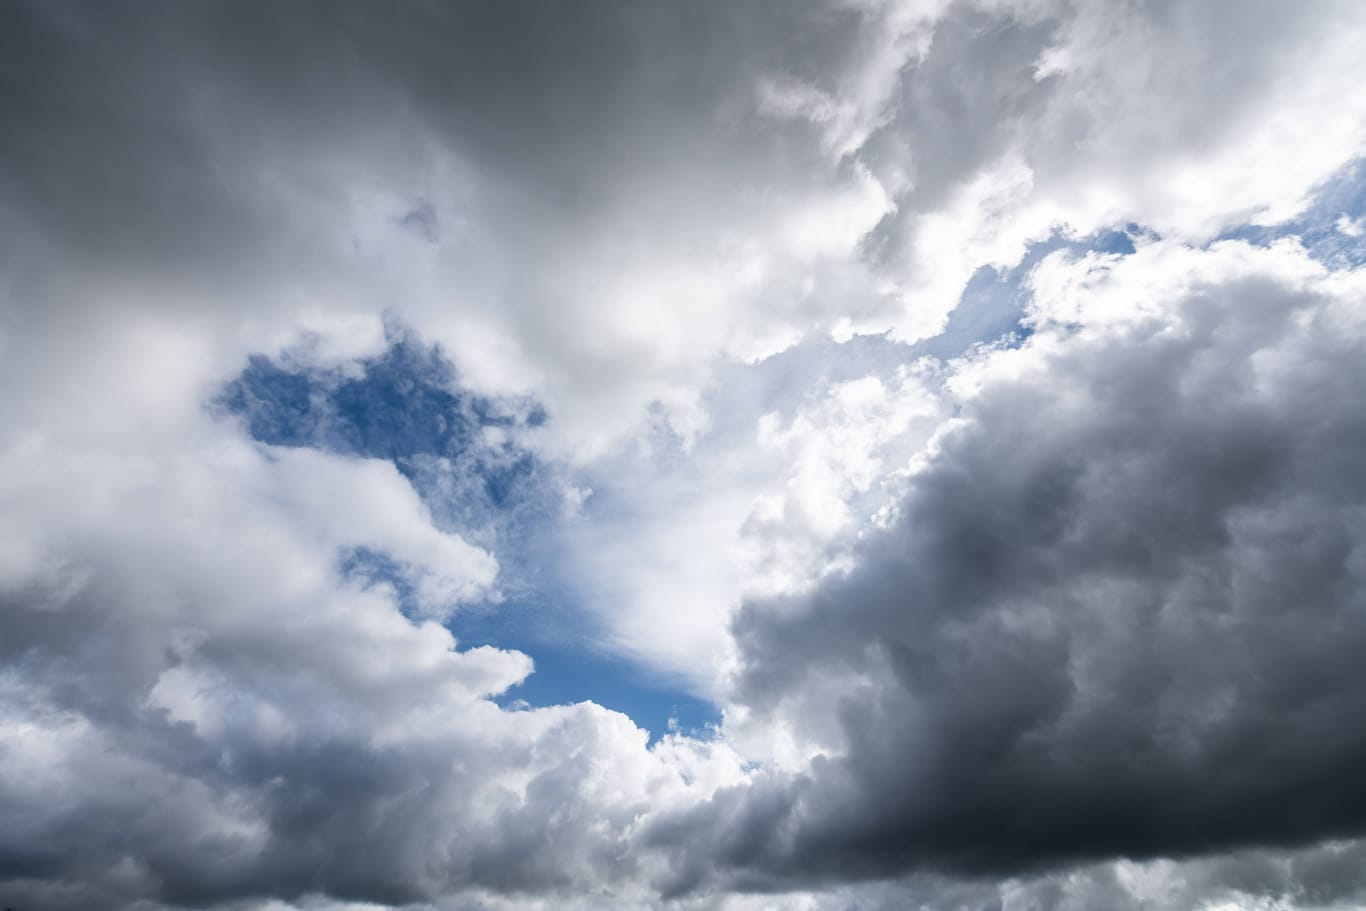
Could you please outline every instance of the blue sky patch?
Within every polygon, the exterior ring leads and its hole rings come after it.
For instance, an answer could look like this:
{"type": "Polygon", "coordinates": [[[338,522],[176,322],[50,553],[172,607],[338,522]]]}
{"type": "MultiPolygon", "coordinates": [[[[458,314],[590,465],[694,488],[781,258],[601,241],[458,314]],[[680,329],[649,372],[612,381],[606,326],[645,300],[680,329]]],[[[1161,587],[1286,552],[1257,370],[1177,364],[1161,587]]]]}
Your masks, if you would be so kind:
{"type": "Polygon", "coordinates": [[[405,334],[395,332],[385,354],[362,362],[360,372],[292,366],[260,355],[251,357],[245,370],[222,391],[218,405],[242,418],[251,437],[271,445],[313,447],[332,452],[390,460],[426,500],[440,526],[458,531],[481,545],[498,547],[531,516],[541,514],[555,494],[554,472],[517,441],[519,436],[544,422],[544,410],[529,400],[504,401],[476,395],[459,387],[454,369],[437,347],[423,345],[405,334]]]}
{"type": "Polygon", "coordinates": [[[1224,233],[1218,239],[1237,239],[1264,246],[1282,238],[1298,236],[1313,257],[1331,268],[1353,268],[1366,264],[1366,161],[1358,158],[1319,187],[1310,206],[1295,219],[1270,226],[1245,225],[1224,233]]]}
{"type": "Polygon", "coordinates": [[[1023,284],[1028,275],[1046,256],[1059,250],[1065,250],[1077,256],[1090,252],[1130,255],[1135,252],[1134,236],[1144,233],[1140,226],[1131,224],[1121,229],[1107,229],[1080,239],[1068,239],[1060,230],[1047,239],[1031,244],[1017,266],[1004,270],[984,265],[972,276],[941,334],[918,343],[914,348],[916,354],[927,354],[943,359],[958,357],[977,344],[1019,345],[1032,334],[1033,328],[1024,321],[1029,295],[1023,284]]]}
{"type": "MultiPolygon", "coordinates": [[[[463,649],[484,644],[523,651],[535,659],[536,673],[500,698],[499,703],[558,704],[589,700],[629,715],[656,739],[669,730],[671,720],[687,731],[720,722],[714,705],[598,646],[596,621],[580,606],[575,589],[563,579],[561,473],[524,446],[523,437],[548,421],[544,409],[530,400],[496,400],[461,389],[454,367],[437,347],[424,345],[406,333],[393,330],[388,351],[349,370],[300,366],[258,355],[222,391],[215,405],[240,418],[252,438],[271,445],[301,447],[392,461],[428,505],[437,524],[491,550],[499,560],[501,602],[463,606],[447,623],[463,649]]],[[[339,572],[364,584],[389,586],[407,616],[416,617],[413,588],[401,565],[382,552],[357,547],[339,556],[339,572]]]]}

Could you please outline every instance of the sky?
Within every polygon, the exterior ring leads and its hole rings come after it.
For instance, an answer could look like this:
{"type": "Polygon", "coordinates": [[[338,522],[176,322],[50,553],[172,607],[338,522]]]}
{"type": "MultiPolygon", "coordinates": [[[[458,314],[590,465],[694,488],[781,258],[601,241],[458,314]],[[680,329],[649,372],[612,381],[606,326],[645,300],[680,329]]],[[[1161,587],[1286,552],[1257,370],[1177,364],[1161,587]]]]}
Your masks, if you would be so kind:
{"type": "Polygon", "coordinates": [[[1291,911],[1366,907],[1366,91],[1366,7],[1354,0],[821,0],[480,2],[6,0],[0,7],[0,904],[22,911],[1291,911]]]}

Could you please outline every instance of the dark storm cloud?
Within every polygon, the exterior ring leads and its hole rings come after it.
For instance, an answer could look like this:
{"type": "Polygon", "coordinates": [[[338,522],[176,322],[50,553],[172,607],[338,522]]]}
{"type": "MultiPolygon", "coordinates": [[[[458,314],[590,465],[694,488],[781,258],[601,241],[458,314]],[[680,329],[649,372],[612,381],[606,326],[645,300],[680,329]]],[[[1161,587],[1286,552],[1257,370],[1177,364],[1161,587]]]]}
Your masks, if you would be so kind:
{"type": "MultiPolygon", "coordinates": [[[[287,203],[256,182],[263,170],[287,166],[309,192],[308,157],[331,159],[329,147],[344,143],[353,156],[391,155],[394,170],[420,165],[423,130],[476,161],[491,186],[506,180],[527,203],[574,212],[613,192],[625,175],[702,152],[717,161],[745,155],[755,131],[718,125],[716,105],[738,89],[737,105],[746,102],[747,77],[795,50],[817,70],[840,30],[822,29],[815,43],[796,37],[817,16],[779,15],[762,3],[736,7],[606,3],[591,10],[523,3],[424,4],[402,14],[366,3],[277,5],[251,3],[15,4],[7,9],[3,57],[5,193],[8,203],[66,242],[119,261],[148,254],[176,259],[224,254],[223,244],[253,246],[253,229],[267,227],[287,203]]],[[[431,232],[436,213],[425,203],[394,215],[431,232]]],[[[256,244],[281,240],[279,224],[256,244]]]]}
{"type": "MultiPolygon", "coordinates": [[[[737,701],[803,728],[813,694],[837,692],[845,755],[814,760],[808,775],[792,781],[781,813],[770,799],[720,800],[712,819],[700,812],[681,826],[701,825],[704,865],[714,844],[745,881],[880,876],[915,868],[999,875],[1098,858],[1191,855],[1243,846],[1304,844],[1366,832],[1366,735],[1357,721],[1366,705],[1366,475],[1366,419],[1354,391],[1366,385],[1366,337],[1359,319],[1359,289],[1330,302],[1271,275],[1251,275],[1188,290],[1164,312],[1115,328],[1085,328],[1027,361],[1020,375],[989,379],[911,482],[895,523],[866,544],[856,569],[822,584],[811,596],[747,604],[735,626],[743,657],[737,701]],[[760,843],[744,834],[752,824],[771,834],[760,843]]],[[[1032,358],[1037,336],[1006,358],[1032,358]]]]}

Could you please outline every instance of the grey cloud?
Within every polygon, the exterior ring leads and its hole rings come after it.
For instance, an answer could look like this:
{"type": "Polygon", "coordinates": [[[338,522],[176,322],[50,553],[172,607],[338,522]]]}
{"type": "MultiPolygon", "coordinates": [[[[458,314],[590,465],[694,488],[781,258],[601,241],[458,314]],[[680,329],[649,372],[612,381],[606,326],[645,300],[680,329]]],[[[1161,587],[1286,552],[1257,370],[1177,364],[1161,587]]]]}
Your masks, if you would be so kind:
{"type": "MultiPolygon", "coordinates": [[[[754,92],[764,74],[857,65],[857,48],[876,19],[851,9],[795,11],[784,5],[598,4],[591,11],[518,4],[428,4],[396,16],[367,4],[150,4],[114,7],[77,3],[15,6],[6,12],[1,197],[13,330],[32,339],[30,360],[11,367],[19,383],[74,347],[61,335],[72,320],[131,298],[140,313],[219,326],[218,338],[232,338],[241,319],[286,321],[302,299],[329,300],[335,312],[394,310],[422,331],[438,328],[466,356],[480,352],[475,330],[507,335],[511,363],[469,371],[474,378],[511,374],[510,388],[526,392],[529,374],[560,397],[552,406],[638,414],[655,398],[705,382],[709,361],[731,342],[727,321],[747,324],[749,308],[727,307],[709,320],[699,350],[670,345],[679,317],[654,305],[662,330],[642,338],[623,328],[620,313],[654,294],[603,277],[668,275],[691,262],[730,256],[736,243],[767,242],[772,222],[789,218],[789,205],[850,185],[852,164],[831,165],[805,122],[778,124],[754,112],[754,92]],[[417,290],[398,256],[430,256],[433,286],[417,290]],[[418,255],[378,230],[386,228],[428,252],[418,255]]],[[[801,289],[803,279],[837,291],[857,282],[803,266],[774,274],[779,287],[756,296],[756,333],[769,321],[803,330],[828,320],[801,289]]]]}
{"type": "MultiPolygon", "coordinates": [[[[445,629],[404,619],[392,594],[339,579],[336,552],[272,505],[310,480],[297,475],[263,494],[259,484],[305,453],[257,450],[242,442],[247,473],[190,469],[190,475],[213,480],[195,496],[185,487],[185,460],[169,454],[157,484],[123,489],[102,460],[91,459],[84,477],[63,477],[64,490],[40,492],[29,535],[65,539],[61,554],[79,578],[45,592],[35,585],[0,588],[6,635],[1,641],[0,803],[9,822],[0,833],[0,880],[5,898],[33,908],[124,908],[142,899],[188,908],[256,897],[292,898],[309,894],[402,904],[470,890],[576,892],[630,877],[634,862],[619,845],[640,798],[630,785],[603,789],[601,776],[669,779],[644,749],[646,735],[625,718],[587,703],[524,713],[502,711],[482,696],[504,690],[531,670],[526,657],[485,647],[459,650],[445,629]],[[77,504],[113,499],[120,533],[111,536],[77,504]],[[195,502],[192,528],[184,520],[187,502],[195,502]]],[[[332,486],[331,499],[347,501],[385,484],[368,463],[309,455],[307,474],[315,478],[336,463],[354,482],[332,486]]],[[[396,473],[371,525],[414,495],[396,473]]],[[[33,509],[33,503],[6,492],[12,510],[33,509]]]]}
{"type": "MultiPolygon", "coordinates": [[[[1025,161],[1043,195],[1065,195],[1074,176],[1143,186],[1254,120],[1283,58],[1296,61],[1346,7],[1133,5],[1134,33],[1174,62],[1170,73],[1106,66],[1125,41],[1078,39],[1080,73],[1034,81],[1029,69],[1050,46],[1096,24],[1095,7],[951,5],[922,58],[893,47],[888,99],[863,100],[868,141],[852,155],[832,156],[821,119],[756,112],[758,86],[780,76],[840,99],[856,95],[889,27],[879,10],[780,3],[422,4],[397,13],[373,3],[12,3],[0,15],[0,428],[5,527],[34,552],[5,551],[0,722],[25,734],[0,744],[0,898],[23,909],[203,906],[307,897],[478,905],[477,891],[547,901],[655,887],[685,903],[718,885],[769,891],[927,870],[985,876],[1029,873],[1101,857],[1193,854],[1255,844],[1304,844],[1361,832],[1366,812],[1359,737],[1362,562],[1363,341],[1328,324],[1321,302],[1265,277],[1182,299],[1172,333],[1162,321],[1066,338],[1030,381],[993,382],[906,493],[899,522],[863,547],[860,567],[805,598],[747,605],[738,621],[738,703],[847,747],[795,777],[767,771],[690,811],[681,777],[627,719],[591,705],[503,713],[486,700],[528,670],[524,656],[456,648],[439,627],[409,624],[391,598],[337,578],[332,541],[277,508],[306,477],[271,474],[286,456],[242,442],[192,408],[266,344],[286,344],[308,308],[405,314],[421,330],[536,367],[525,372],[564,409],[600,397],[585,423],[705,387],[733,334],[704,324],[753,316],[755,336],[896,321],[883,278],[903,279],[924,217],[1011,153],[1025,161]],[[889,192],[888,215],[872,233],[829,199],[859,185],[865,170],[889,192]],[[674,285],[747,267],[738,247],[768,271],[753,295],[674,285]],[[811,212],[812,238],[765,245],[811,212]],[[823,252],[821,231],[834,224],[854,252],[823,252]],[[167,353],[182,358],[141,386],[135,374],[167,353]],[[620,287],[610,308],[604,287],[623,273],[652,280],[620,287]],[[440,295],[406,284],[426,266],[440,295]]],[[[1351,858],[1326,849],[1222,865],[1207,884],[1332,901],[1361,891],[1351,858]]],[[[1079,886],[1040,872],[1019,907],[1075,907],[1120,894],[1102,870],[1079,886]]],[[[999,886],[944,879],[926,902],[1008,908],[999,886]]],[[[336,493],[309,505],[330,528],[336,493]]],[[[906,893],[866,887],[889,907],[906,893]]]]}
{"type": "Polygon", "coordinates": [[[304,194],[340,192],[333,173],[308,173],[313,165],[349,160],[402,184],[402,169],[423,167],[427,135],[476,161],[483,181],[505,194],[506,214],[534,206],[540,216],[579,216],[620,190],[631,175],[678,167],[694,154],[753,168],[763,159],[744,146],[764,138],[741,119],[730,128],[717,120],[722,101],[745,102],[751,76],[779,59],[814,17],[779,15],[764,6],[689,8],[663,4],[601,4],[589,16],[578,10],[518,4],[430,4],[395,17],[366,4],[321,4],[281,8],[265,4],[150,4],[118,8],[78,3],[11,7],[6,33],[7,195],[11,204],[89,254],[103,250],[120,265],[142,251],[171,267],[188,252],[233,256],[266,226],[270,244],[290,236],[275,219],[285,202],[258,180],[284,169],[304,194]]]}
{"type": "Polygon", "coordinates": [[[896,116],[870,137],[866,154],[880,171],[905,170],[912,184],[898,197],[898,209],[868,240],[869,251],[890,259],[904,255],[921,216],[944,205],[961,186],[1021,143],[1038,142],[1038,134],[1019,130],[1020,122],[1038,124],[1058,87],[1032,78],[1032,68],[1061,25],[1057,20],[1022,20],[961,5],[936,25],[928,53],[902,73],[894,101],[896,116]]]}
{"type": "MultiPolygon", "coordinates": [[[[499,312],[524,307],[551,353],[565,341],[531,283],[557,284],[552,239],[595,234],[591,213],[624,204],[663,168],[727,185],[726,160],[778,172],[766,153],[747,156],[749,73],[766,64],[766,41],[799,32],[802,18],[745,8],[613,4],[593,11],[495,4],[428,5],[400,17],[373,5],[15,4],[0,27],[0,178],[7,426],[44,429],[61,454],[89,448],[91,459],[36,504],[30,478],[6,488],[6,513],[36,546],[54,549],[51,575],[4,591],[5,722],[26,732],[4,746],[0,802],[18,823],[0,833],[4,896],[29,908],[123,908],[140,899],[187,906],[314,893],[399,904],[482,887],[495,892],[585,892],[633,878],[636,862],[620,839],[642,807],[628,775],[666,777],[628,720],[591,705],[509,714],[476,697],[507,687],[518,660],[486,649],[457,652],[431,630],[409,625],[379,591],[356,592],[283,516],[240,517],[262,499],[230,466],[205,465],[208,499],[175,484],[175,472],[214,457],[217,441],[137,437],[162,418],[118,397],[84,358],[124,340],[100,327],[127,323],[204,333],[231,373],[241,368],[241,327],[279,317],[293,291],[316,300],[354,283],[371,313],[409,303],[383,297],[357,264],[353,189],[428,201],[422,177],[454,162],[470,168],[471,205],[453,211],[448,194],[419,209],[419,243],[457,247],[472,230],[495,236],[517,279],[487,303],[499,312]],[[124,426],[112,435],[52,400],[52,388],[76,388],[90,415],[121,414],[124,426]],[[110,456],[114,451],[151,453],[153,485],[110,456]],[[733,91],[742,113],[730,126],[716,119],[733,91]],[[110,502],[108,516],[82,507],[110,502]]],[[[790,141],[793,180],[820,155],[790,141]]],[[[641,224],[666,223],[674,214],[645,198],[641,224]]],[[[382,209],[373,221],[393,229],[405,210],[382,209]]]]}
{"type": "MultiPolygon", "coordinates": [[[[921,246],[943,228],[928,224],[968,184],[1013,157],[1031,172],[1037,198],[1090,231],[1097,214],[1069,195],[1077,187],[1148,187],[1109,218],[1163,220],[1164,175],[1257,116],[1257,104],[1342,10],[1330,2],[1294,11],[1282,4],[1218,6],[1196,15],[1165,4],[1135,5],[1108,31],[1095,7],[953,3],[935,25],[923,56],[898,39],[889,10],[849,5],[604,3],[585,10],[517,4],[428,4],[395,16],[365,4],[20,4],[10,8],[4,33],[3,252],[20,332],[33,337],[33,363],[15,363],[16,383],[57,355],[36,340],[59,334],[100,296],[136,297],[139,311],[211,321],[232,338],[236,317],[283,320],[301,296],[369,312],[388,306],[448,342],[469,338],[488,321],[511,338],[509,374],[556,394],[563,420],[578,408],[585,423],[620,409],[637,416],[655,398],[671,403],[714,380],[714,359],[848,324],[916,336],[951,308],[962,285],[993,253],[968,243],[961,264],[931,262],[921,246]],[[788,77],[853,108],[868,142],[838,161],[822,143],[823,115],[768,116],[757,109],[760,86],[788,77]],[[835,214],[812,223],[856,247],[836,254],[785,248],[784,231],[863,186],[863,168],[891,198],[877,230],[835,214]],[[397,254],[372,236],[373,222],[393,228],[437,258],[435,290],[402,286],[418,270],[395,266],[401,278],[375,276],[397,254]],[[758,287],[683,290],[698,312],[685,323],[672,308],[677,276],[741,271],[757,263],[766,270],[758,287]],[[1033,66],[1059,41],[1074,51],[1076,73],[1035,80],[1033,66]],[[897,297],[941,266],[950,277],[908,306],[897,297]],[[622,328],[642,306],[660,329],[646,338],[622,328]],[[410,212],[425,212],[416,232],[398,227],[410,212]],[[1148,45],[1164,47],[1157,67],[1148,45]]],[[[484,350],[470,341],[453,355],[474,357],[484,350]]]]}
{"type": "Polygon", "coordinates": [[[1348,314],[1356,301],[1319,298],[1267,273],[1195,287],[1162,314],[1118,329],[1083,329],[1029,362],[1021,378],[990,380],[909,485],[895,524],[866,543],[858,567],[806,596],[747,604],[735,625],[742,656],[737,701],[801,727],[827,723],[809,713],[813,694],[839,693],[844,755],[816,759],[776,817],[769,801],[690,814],[707,860],[760,883],[888,875],[913,868],[998,876],[1094,859],[1188,856],[1245,846],[1310,844],[1366,830],[1366,796],[1358,772],[1366,752],[1357,718],[1366,702],[1366,682],[1358,657],[1365,641],[1366,493],[1359,466],[1366,451],[1366,425],[1352,391],[1366,383],[1366,336],[1348,314]],[[757,812],[771,834],[761,855],[710,849],[757,812]]]}

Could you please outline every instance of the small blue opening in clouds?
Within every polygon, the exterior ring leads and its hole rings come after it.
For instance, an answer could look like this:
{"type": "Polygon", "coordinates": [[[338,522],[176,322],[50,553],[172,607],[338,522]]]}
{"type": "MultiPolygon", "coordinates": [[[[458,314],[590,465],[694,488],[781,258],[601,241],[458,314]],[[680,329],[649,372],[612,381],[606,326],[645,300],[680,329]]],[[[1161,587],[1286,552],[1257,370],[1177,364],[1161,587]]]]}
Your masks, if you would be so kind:
{"type": "Polygon", "coordinates": [[[1102,253],[1115,253],[1125,255],[1131,255],[1137,251],[1133,241],[1133,235],[1141,232],[1140,226],[1129,224],[1125,230],[1108,230],[1100,232],[1082,243],[1084,247],[1102,253]]]}
{"type": "Polygon", "coordinates": [[[1266,246],[1282,237],[1297,236],[1314,258],[1333,268],[1352,268],[1366,264],[1366,180],[1366,160],[1357,159],[1319,187],[1310,206],[1296,218],[1276,225],[1245,225],[1223,233],[1218,240],[1235,239],[1266,246]]]}
{"type": "Polygon", "coordinates": [[[518,436],[544,423],[544,410],[533,401],[495,400],[460,389],[453,368],[436,347],[423,346],[405,334],[395,333],[388,351],[362,363],[359,373],[294,366],[260,356],[251,357],[245,370],[222,391],[218,404],[243,419],[252,438],[274,445],[315,447],[328,451],[392,461],[428,503],[438,523],[488,547],[504,545],[508,536],[521,532],[529,518],[543,511],[555,488],[554,472],[519,442],[518,436]]]}
{"type": "Polygon", "coordinates": [[[1024,321],[1029,294],[1022,285],[1030,272],[1049,254],[1062,249],[1079,256],[1088,252],[1128,255],[1135,253],[1134,236],[1144,233],[1140,226],[1131,224],[1121,230],[1110,229],[1073,241],[1058,232],[1048,239],[1032,244],[1017,265],[1007,271],[984,265],[976,271],[964,289],[957,307],[952,311],[943,333],[914,345],[914,355],[930,355],[940,358],[954,358],[980,344],[1019,345],[1033,333],[1032,327],[1024,321]]]}
{"type": "MultiPolygon", "coordinates": [[[[649,731],[652,743],[673,728],[690,733],[704,733],[707,727],[719,724],[720,714],[710,702],[689,695],[687,691],[595,646],[581,629],[574,629],[550,616],[555,607],[536,601],[536,592],[528,590],[524,598],[494,606],[487,605],[459,611],[446,623],[462,648],[481,644],[524,652],[533,658],[536,671],[525,680],[494,700],[506,708],[522,702],[534,706],[590,701],[627,715],[639,726],[649,731]]],[[[414,588],[400,565],[385,555],[365,548],[352,549],[341,558],[341,573],[367,586],[384,585],[391,589],[407,616],[420,619],[414,610],[414,588]]]]}
{"type": "Polygon", "coordinates": [[[535,660],[536,672],[495,700],[507,707],[523,701],[533,706],[588,700],[627,715],[639,726],[649,731],[652,744],[674,727],[682,731],[700,733],[721,721],[716,706],[689,693],[680,683],[644,670],[626,659],[607,652],[584,635],[582,629],[572,629],[552,621],[540,624],[517,621],[518,616],[533,618],[555,610],[555,606],[526,599],[499,611],[473,611],[453,618],[450,628],[462,642],[476,642],[525,652],[535,660]]]}
{"type": "Polygon", "coordinates": [[[526,650],[536,661],[536,672],[497,700],[506,707],[521,699],[534,706],[563,702],[562,693],[577,692],[579,697],[627,715],[640,727],[648,731],[650,744],[656,742],[671,730],[701,736],[720,723],[720,714],[710,702],[689,695],[685,690],[651,678],[625,660],[601,653],[586,655],[580,649],[542,645],[526,650]]]}

